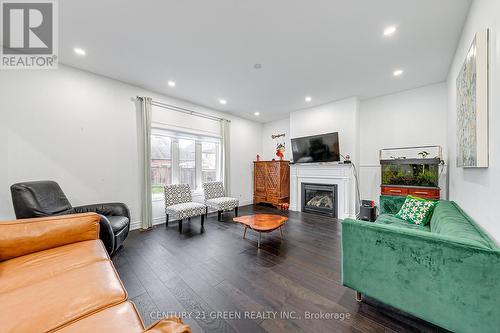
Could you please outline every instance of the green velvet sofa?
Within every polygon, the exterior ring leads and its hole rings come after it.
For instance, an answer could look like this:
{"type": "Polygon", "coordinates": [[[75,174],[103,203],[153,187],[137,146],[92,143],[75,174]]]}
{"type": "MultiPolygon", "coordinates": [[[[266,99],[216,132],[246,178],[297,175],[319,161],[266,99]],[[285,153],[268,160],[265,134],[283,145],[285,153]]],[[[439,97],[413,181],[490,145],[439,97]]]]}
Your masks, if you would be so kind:
{"type": "Polygon", "coordinates": [[[344,285],[364,295],[368,296],[446,329],[456,332],[468,332],[475,333],[500,332],[500,248],[481,229],[473,220],[464,213],[456,203],[449,201],[440,201],[435,209],[429,225],[423,228],[408,224],[394,216],[403,203],[404,198],[381,197],[381,214],[375,223],[349,219],[342,221],[342,281],[344,285]]]}

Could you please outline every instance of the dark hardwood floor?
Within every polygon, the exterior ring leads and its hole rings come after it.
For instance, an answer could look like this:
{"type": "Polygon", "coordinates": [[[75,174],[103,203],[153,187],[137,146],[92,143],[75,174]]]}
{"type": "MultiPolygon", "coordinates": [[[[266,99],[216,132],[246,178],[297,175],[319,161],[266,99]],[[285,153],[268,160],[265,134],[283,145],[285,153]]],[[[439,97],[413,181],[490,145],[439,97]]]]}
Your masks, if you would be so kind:
{"type": "Polygon", "coordinates": [[[341,286],[341,254],[340,249],[341,223],[334,219],[305,213],[281,212],[273,208],[258,206],[240,207],[240,215],[268,212],[289,215],[289,220],[283,229],[285,239],[281,243],[279,231],[262,235],[261,249],[257,249],[257,234],[249,230],[246,239],[242,239],[243,226],[232,223],[233,212],[222,215],[225,222],[218,222],[216,213],[211,213],[205,223],[205,231],[200,233],[200,218],[195,218],[189,223],[184,223],[183,234],[178,234],[177,223],[171,223],[168,229],[162,224],[147,232],[133,231],[113,260],[132,301],[136,304],[147,326],[164,315],[178,314],[196,332],[443,332],[439,328],[390,308],[368,298],[361,303],[355,301],[353,291],[341,286]],[[322,318],[306,319],[307,313],[317,316],[336,313],[343,318],[326,319],[322,318]]]}

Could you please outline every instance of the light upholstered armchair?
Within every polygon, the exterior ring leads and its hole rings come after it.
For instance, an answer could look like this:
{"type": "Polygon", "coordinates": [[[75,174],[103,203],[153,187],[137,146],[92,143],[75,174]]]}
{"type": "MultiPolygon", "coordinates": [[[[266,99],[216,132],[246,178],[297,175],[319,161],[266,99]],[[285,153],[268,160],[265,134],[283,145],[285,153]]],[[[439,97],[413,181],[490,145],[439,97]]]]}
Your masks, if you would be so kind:
{"type": "Polygon", "coordinates": [[[168,227],[169,219],[171,217],[178,219],[179,232],[182,232],[182,225],[183,219],[190,219],[195,216],[201,216],[201,225],[203,230],[204,224],[204,215],[206,212],[206,205],[192,201],[191,190],[189,184],[179,184],[177,185],[167,185],[164,187],[165,201],[166,227],[168,227]]]}
{"type": "Polygon", "coordinates": [[[239,200],[235,198],[229,197],[224,196],[224,188],[222,182],[209,182],[207,183],[203,183],[203,188],[205,199],[206,210],[205,214],[208,215],[208,208],[215,208],[218,212],[218,219],[220,222],[221,218],[222,212],[232,210],[234,209],[235,213],[235,216],[238,216],[238,212],[239,200]]]}

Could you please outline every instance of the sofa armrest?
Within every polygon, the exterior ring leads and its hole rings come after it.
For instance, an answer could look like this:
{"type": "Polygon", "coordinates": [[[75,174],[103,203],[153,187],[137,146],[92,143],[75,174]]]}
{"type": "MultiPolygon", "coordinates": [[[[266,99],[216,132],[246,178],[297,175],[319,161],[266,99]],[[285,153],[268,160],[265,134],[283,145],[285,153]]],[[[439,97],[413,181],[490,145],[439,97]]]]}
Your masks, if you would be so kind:
{"type": "Polygon", "coordinates": [[[106,216],[124,216],[130,219],[130,213],[128,207],[123,203],[102,203],[100,204],[93,204],[75,207],[73,207],[76,213],[81,213],[94,212],[106,216]]]}
{"type": "Polygon", "coordinates": [[[73,243],[89,240],[96,240],[99,236],[99,215],[92,213],[82,214],[55,216],[42,218],[22,219],[17,220],[0,222],[0,261],[8,260],[13,258],[56,247],[73,243]]]}
{"type": "Polygon", "coordinates": [[[344,285],[399,309],[452,331],[493,332],[500,326],[500,309],[498,305],[500,298],[500,250],[483,247],[463,239],[441,235],[422,230],[404,229],[394,226],[347,219],[342,222],[342,281],[344,285]]]}
{"type": "Polygon", "coordinates": [[[192,333],[192,332],[189,326],[182,323],[180,319],[176,317],[169,318],[165,318],[160,320],[148,327],[145,331],[147,333],[192,333]]]}

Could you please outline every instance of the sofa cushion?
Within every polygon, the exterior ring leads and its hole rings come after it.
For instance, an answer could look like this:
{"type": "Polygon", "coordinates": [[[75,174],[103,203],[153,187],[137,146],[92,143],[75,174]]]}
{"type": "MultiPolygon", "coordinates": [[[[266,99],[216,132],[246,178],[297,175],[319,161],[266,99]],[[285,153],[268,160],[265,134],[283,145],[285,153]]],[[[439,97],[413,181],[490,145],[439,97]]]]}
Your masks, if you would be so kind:
{"type": "Polygon", "coordinates": [[[462,211],[455,202],[440,200],[435,209],[430,223],[431,227],[431,232],[458,238],[466,239],[471,243],[475,245],[492,249],[496,248],[496,245],[469,216],[462,211]]]}
{"type": "Polygon", "coordinates": [[[419,225],[408,223],[406,221],[399,218],[392,214],[381,214],[374,223],[396,226],[395,227],[406,229],[410,229],[421,230],[429,232],[431,228],[427,225],[423,226],[424,225],[419,225]]]}
{"type": "Polygon", "coordinates": [[[0,321],[2,325],[2,332],[43,332],[56,329],[68,323],[110,306],[118,304],[126,300],[127,295],[110,260],[95,262],[60,273],[25,286],[0,293],[0,321]]]}
{"type": "Polygon", "coordinates": [[[63,333],[79,333],[83,332],[104,333],[114,332],[127,333],[138,333],[143,331],[144,327],[135,307],[131,302],[128,301],[102,310],[92,315],[79,320],[70,324],[57,331],[63,333]]]}
{"type": "Polygon", "coordinates": [[[75,268],[98,261],[108,260],[109,258],[105,249],[101,241],[97,240],[91,240],[58,247],[51,249],[34,253],[9,260],[0,263],[0,275],[1,279],[0,288],[0,293],[25,286],[45,279],[75,268]]]}
{"type": "Polygon", "coordinates": [[[109,221],[111,225],[112,229],[115,234],[119,232],[128,226],[129,220],[127,217],[123,216],[106,216],[106,217],[109,221]]]}

